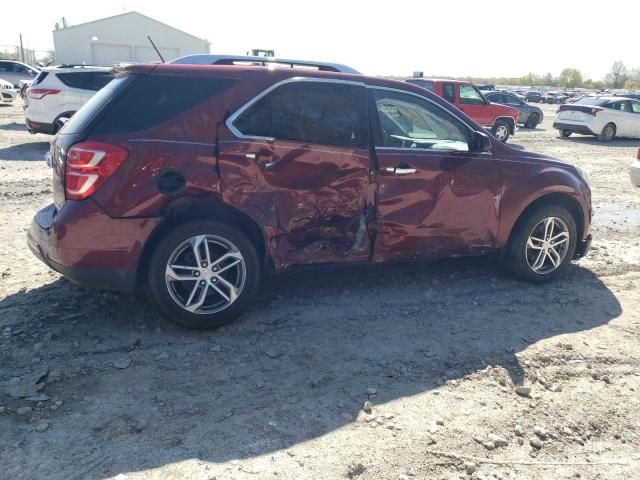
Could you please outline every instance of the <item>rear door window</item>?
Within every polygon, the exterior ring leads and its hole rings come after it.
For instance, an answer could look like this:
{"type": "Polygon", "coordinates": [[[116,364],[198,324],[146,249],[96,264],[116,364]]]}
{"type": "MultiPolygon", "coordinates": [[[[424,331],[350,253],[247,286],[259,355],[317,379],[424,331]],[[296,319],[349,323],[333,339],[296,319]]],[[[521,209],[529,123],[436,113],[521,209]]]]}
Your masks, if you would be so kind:
{"type": "Polygon", "coordinates": [[[520,99],[512,95],[505,94],[504,96],[503,94],[504,100],[503,104],[510,105],[516,107],[517,107],[521,106],[521,102],[522,103],[520,99]]]}
{"type": "Polygon", "coordinates": [[[105,71],[99,72],[78,72],[58,73],[57,75],[60,80],[68,87],[95,91],[98,91],[113,79],[113,75],[109,72],[105,71]]]}
{"type": "Polygon", "coordinates": [[[444,83],[443,86],[443,98],[451,103],[455,103],[455,88],[454,84],[450,83],[444,83]]]}
{"type": "Polygon", "coordinates": [[[619,101],[617,102],[612,102],[606,107],[617,111],[624,112],[630,112],[630,107],[627,101],[619,101]]]}
{"type": "Polygon", "coordinates": [[[252,104],[233,121],[233,126],[241,135],[256,137],[271,137],[282,140],[350,147],[365,147],[368,143],[368,129],[365,91],[364,86],[341,83],[305,81],[285,83],[252,104]]]}
{"type": "Polygon", "coordinates": [[[631,104],[631,110],[633,113],[640,114],[640,102],[636,101],[632,101],[631,104]]]}
{"type": "MultiPolygon", "coordinates": [[[[184,113],[232,86],[236,81],[232,79],[162,75],[146,75],[141,77],[106,114],[95,128],[95,133],[117,133],[141,131],[156,127],[177,116],[184,113]]],[[[111,89],[112,81],[106,88],[99,91],[98,95],[111,89]]]]}

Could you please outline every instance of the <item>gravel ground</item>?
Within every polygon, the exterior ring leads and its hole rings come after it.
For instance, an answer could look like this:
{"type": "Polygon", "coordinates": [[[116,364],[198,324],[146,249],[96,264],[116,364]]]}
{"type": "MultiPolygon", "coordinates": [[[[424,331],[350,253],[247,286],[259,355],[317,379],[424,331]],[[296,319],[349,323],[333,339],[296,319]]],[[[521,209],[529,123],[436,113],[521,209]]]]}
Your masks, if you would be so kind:
{"type": "Polygon", "coordinates": [[[640,333],[640,190],[631,186],[627,171],[640,141],[617,140],[606,146],[586,137],[559,139],[551,126],[554,107],[544,106],[546,121],[534,131],[521,129],[510,143],[575,162],[590,174],[595,206],[593,251],[552,285],[534,286],[517,282],[502,273],[490,258],[449,260],[431,263],[288,274],[266,282],[254,307],[235,324],[210,333],[184,331],[163,320],[145,297],[84,290],[73,286],[32,257],[25,243],[25,232],[33,214],[50,194],[50,172],[42,160],[51,137],[27,134],[20,101],[0,111],[0,477],[10,479],[369,479],[576,479],[640,479],[640,357],[637,350],[640,333]]]}

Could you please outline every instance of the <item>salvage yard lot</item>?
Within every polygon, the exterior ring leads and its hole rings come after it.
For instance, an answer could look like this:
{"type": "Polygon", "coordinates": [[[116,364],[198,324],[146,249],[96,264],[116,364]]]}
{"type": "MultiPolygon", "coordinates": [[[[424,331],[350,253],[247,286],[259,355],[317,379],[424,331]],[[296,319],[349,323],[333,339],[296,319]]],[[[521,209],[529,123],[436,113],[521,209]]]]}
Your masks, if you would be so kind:
{"type": "Polygon", "coordinates": [[[185,331],[162,319],[144,295],[124,295],[79,289],[42,265],[26,248],[25,233],[33,214],[50,195],[50,171],[42,160],[51,137],[27,134],[20,100],[0,110],[0,477],[15,479],[99,479],[124,474],[127,479],[301,479],[495,478],[614,479],[640,478],[640,353],[640,189],[632,187],[627,174],[640,140],[615,140],[607,145],[581,135],[560,140],[551,126],[556,106],[543,106],[546,120],[534,131],[522,129],[509,142],[516,147],[556,156],[584,168],[590,176],[595,210],[593,251],[553,284],[537,286],[516,282],[501,272],[490,258],[458,259],[430,263],[292,273],[266,281],[254,305],[236,324],[208,333],[185,331]],[[515,386],[531,385],[530,395],[517,395],[515,386]]]}

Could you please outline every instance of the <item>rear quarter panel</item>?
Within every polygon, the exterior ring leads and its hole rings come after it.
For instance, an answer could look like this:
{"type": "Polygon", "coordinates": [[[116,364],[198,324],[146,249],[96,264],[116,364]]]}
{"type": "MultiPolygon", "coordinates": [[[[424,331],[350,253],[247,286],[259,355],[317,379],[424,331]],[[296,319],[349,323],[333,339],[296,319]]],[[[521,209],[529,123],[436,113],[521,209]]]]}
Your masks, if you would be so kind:
{"type": "Polygon", "coordinates": [[[217,168],[216,149],[217,132],[226,112],[232,107],[234,96],[232,90],[238,88],[236,84],[227,94],[214,97],[162,124],[149,130],[115,135],[92,135],[90,139],[119,145],[129,150],[129,157],[94,196],[96,200],[108,214],[114,217],[153,216],[164,215],[169,205],[183,197],[200,198],[220,198],[220,181],[217,168]],[[170,194],[162,193],[158,187],[159,178],[168,171],[181,175],[184,179],[184,188],[170,194]]]}

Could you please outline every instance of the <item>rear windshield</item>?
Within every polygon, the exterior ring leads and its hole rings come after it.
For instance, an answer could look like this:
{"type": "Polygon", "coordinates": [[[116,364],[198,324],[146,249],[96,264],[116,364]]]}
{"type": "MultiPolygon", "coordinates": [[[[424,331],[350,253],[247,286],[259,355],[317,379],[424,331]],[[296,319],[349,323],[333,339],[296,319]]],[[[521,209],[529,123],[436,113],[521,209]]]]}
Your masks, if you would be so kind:
{"type": "Polygon", "coordinates": [[[424,80],[407,80],[407,82],[421,87],[433,92],[434,90],[433,83],[432,81],[424,80]]]}
{"type": "Polygon", "coordinates": [[[129,75],[114,79],[92,96],[91,99],[80,108],[63,127],[59,133],[66,134],[81,133],[87,128],[89,124],[119,92],[123,90],[128,83],[132,80],[133,76],[129,75]]]}
{"type": "Polygon", "coordinates": [[[584,97],[574,102],[574,105],[589,105],[600,106],[605,105],[608,101],[604,99],[597,97],[584,97]]]}
{"type": "Polygon", "coordinates": [[[225,79],[163,75],[148,75],[143,77],[124,93],[121,99],[106,114],[95,128],[95,133],[120,133],[146,130],[157,126],[193,108],[206,100],[227,89],[236,82],[232,79],[225,79]]]}

